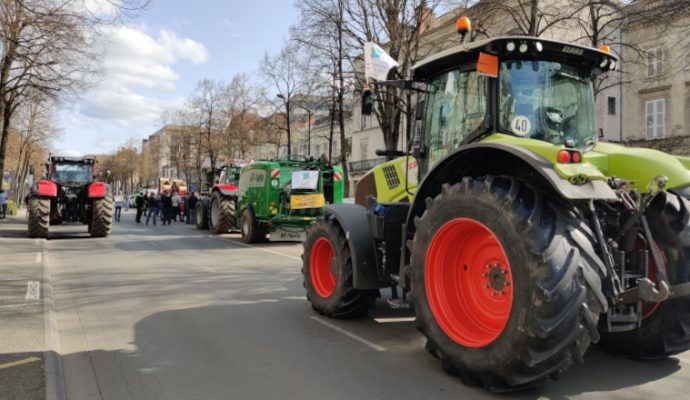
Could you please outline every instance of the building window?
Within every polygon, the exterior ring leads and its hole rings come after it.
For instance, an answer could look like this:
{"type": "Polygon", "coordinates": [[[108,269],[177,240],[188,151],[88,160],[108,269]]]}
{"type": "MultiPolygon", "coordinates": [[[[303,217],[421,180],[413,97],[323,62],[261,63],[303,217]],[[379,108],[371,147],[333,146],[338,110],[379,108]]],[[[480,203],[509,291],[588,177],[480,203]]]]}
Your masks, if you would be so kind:
{"type": "Polygon", "coordinates": [[[647,66],[647,77],[653,77],[661,75],[665,72],[663,67],[665,54],[663,48],[659,47],[647,50],[646,68],[647,66]]]}
{"type": "Polygon", "coordinates": [[[616,115],[616,98],[614,97],[608,97],[608,115],[616,115]]]}
{"type": "Polygon", "coordinates": [[[368,138],[361,138],[360,141],[360,159],[363,160],[367,159],[368,155],[368,138]]]}
{"type": "Polygon", "coordinates": [[[665,119],[665,99],[656,99],[656,100],[645,101],[646,113],[646,132],[647,139],[655,139],[664,137],[665,119]]]}

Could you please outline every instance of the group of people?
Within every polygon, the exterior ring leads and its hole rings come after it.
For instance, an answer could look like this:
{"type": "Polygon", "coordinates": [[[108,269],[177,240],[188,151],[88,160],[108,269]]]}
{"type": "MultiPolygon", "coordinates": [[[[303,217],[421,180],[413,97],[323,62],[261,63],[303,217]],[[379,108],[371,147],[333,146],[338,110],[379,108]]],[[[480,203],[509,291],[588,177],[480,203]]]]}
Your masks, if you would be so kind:
{"type": "Polygon", "coordinates": [[[148,225],[151,221],[155,226],[159,218],[163,225],[170,225],[173,220],[175,221],[179,220],[188,224],[196,224],[194,210],[198,199],[196,192],[186,195],[180,195],[176,190],[172,194],[167,192],[157,193],[138,193],[136,196],[136,202],[137,212],[135,220],[138,224],[142,222],[142,217],[146,217],[145,224],[148,225]]]}

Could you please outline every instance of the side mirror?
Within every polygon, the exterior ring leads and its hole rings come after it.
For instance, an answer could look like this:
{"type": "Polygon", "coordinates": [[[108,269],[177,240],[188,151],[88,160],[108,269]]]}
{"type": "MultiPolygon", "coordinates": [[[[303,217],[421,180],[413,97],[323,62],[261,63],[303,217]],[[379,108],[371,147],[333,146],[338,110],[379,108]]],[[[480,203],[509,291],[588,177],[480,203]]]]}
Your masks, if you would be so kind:
{"type": "Polygon", "coordinates": [[[371,90],[364,90],[362,93],[361,107],[361,111],[362,115],[371,115],[373,111],[373,95],[371,90]]]}

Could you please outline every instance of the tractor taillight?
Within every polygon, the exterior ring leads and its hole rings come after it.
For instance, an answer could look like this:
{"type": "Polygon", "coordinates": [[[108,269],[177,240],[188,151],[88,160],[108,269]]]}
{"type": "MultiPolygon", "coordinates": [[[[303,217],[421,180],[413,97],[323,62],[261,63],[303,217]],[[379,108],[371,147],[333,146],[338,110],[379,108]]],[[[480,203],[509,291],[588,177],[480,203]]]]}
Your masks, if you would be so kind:
{"type": "Polygon", "coordinates": [[[579,163],[582,161],[582,157],[581,153],[577,151],[562,150],[557,153],[557,162],[562,164],[573,163],[579,163]]]}

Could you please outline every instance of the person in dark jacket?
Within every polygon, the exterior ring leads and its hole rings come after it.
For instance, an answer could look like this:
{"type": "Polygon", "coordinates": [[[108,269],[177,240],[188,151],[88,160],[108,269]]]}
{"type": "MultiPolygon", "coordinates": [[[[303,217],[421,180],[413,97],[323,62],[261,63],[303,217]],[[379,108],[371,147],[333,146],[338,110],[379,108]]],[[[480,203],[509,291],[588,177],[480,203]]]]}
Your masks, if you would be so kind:
{"type": "Polygon", "coordinates": [[[151,193],[148,198],[147,204],[148,212],[146,220],[146,225],[148,225],[151,218],[153,219],[153,225],[156,225],[156,220],[158,216],[160,208],[160,199],[156,194],[151,193]]]}
{"type": "Polygon", "coordinates": [[[196,207],[198,200],[196,193],[197,192],[194,192],[189,194],[187,208],[188,206],[188,215],[187,224],[196,224],[196,207]]]}
{"type": "Polygon", "coordinates": [[[145,198],[143,192],[142,194],[141,192],[136,195],[135,199],[136,209],[136,215],[135,219],[136,223],[141,223],[141,219],[144,209],[145,198]]]}
{"type": "Polygon", "coordinates": [[[170,225],[172,217],[172,212],[173,208],[172,204],[172,197],[166,192],[161,193],[161,203],[162,209],[161,220],[163,225],[167,224],[170,225]]]}

